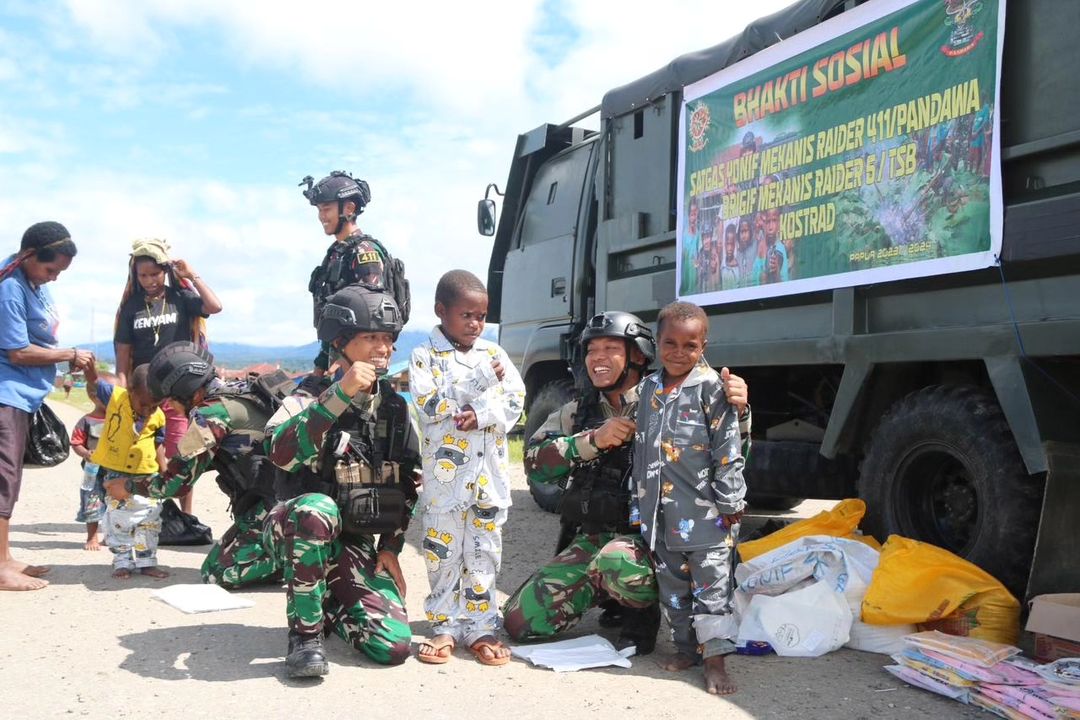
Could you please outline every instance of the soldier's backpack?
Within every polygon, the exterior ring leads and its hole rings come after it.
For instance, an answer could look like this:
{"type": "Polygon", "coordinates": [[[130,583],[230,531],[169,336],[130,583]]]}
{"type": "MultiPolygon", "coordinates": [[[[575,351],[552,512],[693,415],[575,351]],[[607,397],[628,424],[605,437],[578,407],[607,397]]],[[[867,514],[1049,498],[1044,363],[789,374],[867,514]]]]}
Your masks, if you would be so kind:
{"type": "MultiPolygon", "coordinates": [[[[218,482],[224,492],[229,495],[234,516],[240,516],[260,500],[265,500],[271,504],[275,501],[274,487],[281,471],[268,460],[260,444],[250,453],[236,457],[223,453],[217,453],[211,466],[218,471],[218,482]]],[[[253,373],[245,380],[228,382],[215,387],[207,398],[238,399],[245,400],[256,407],[264,416],[259,424],[264,425],[273,415],[296,386],[292,379],[280,369],[273,372],[260,375],[253,373]]]]}
{"type": "MultiPolygon", "coordinates": [[[[383,266],[382,291],[393,297],[401,313],[403,325],[408,321],[411,308],[410,284],[405,275],[404,263],[390,254],[383,244],[375,238],[366,234],[355,234],[344,241],[350,245],[349,251],[354,251],[355,246],[361,242],[368,242],[381,254],[383,266]]],[[[339,263],[332,263],[328,256],[312,273],[309,283],[309,290],[315,298],[316,315],[315,320],[316,326],[318,322],[318,310],[328,297],[345,286],[341,283],[342,268],[339,263]]]]}
{"type": "Polygon", "coordinates": [[[374,244],[384,258],[384,286],[387,293],[393,297],[401,313],[403,325],[408,322],[411,306],[411,297],[409,281],[405,276],[404,262],[392,256],[378,240],[368,235],[364,235],[362,239],[374,244]]]}

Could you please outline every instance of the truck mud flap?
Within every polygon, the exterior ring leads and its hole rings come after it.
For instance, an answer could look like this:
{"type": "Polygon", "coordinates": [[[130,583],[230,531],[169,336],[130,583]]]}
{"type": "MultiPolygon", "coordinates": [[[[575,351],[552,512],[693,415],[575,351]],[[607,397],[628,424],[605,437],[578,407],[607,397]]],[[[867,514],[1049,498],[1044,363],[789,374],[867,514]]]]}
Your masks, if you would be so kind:
{"type": "Polygon", "coordinates": [[[1026,593],[1027,599],[1042,594],[1075,591],[1080,585],[1080,564],[1077,560],[1077,549],[1080,545],[1080,525],[1077,521],[1077,510],[1080,506],[1080,445],[1051,442],[1044,445],[1048,464],[1042,510],[1026,593]]]}

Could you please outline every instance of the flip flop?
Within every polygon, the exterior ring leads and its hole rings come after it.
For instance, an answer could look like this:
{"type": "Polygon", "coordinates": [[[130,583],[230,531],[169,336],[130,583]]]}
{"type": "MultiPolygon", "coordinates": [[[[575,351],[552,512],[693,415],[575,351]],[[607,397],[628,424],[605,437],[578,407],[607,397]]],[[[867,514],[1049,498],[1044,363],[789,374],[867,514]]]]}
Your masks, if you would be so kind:
{"type": "Polygon", "coordinates": [[[511,656],[509,655],[502,657],[495,656],[495,651],[506,647],[497,640],[481,638],[469,646],[469,650],[480,664],[487,666],[501,666],[510,662],[511,656]],[[483,649],[487,649],[491,652],[492,657],[484,656],[483,649]]]}
{"type": "Polygon", "coordinates": [[[443,664],[449,661],[455,648],[455,641],[451,638],[445,638],[440,640],[425,640],[420,643],[421,647],[426,646],[432,648],[436,654],[432,655],[417,654],[417,659],[421,662],[428,664],[443,664]],[[442,651],[447,648],[450,650],[444,654],[442,651]]]}

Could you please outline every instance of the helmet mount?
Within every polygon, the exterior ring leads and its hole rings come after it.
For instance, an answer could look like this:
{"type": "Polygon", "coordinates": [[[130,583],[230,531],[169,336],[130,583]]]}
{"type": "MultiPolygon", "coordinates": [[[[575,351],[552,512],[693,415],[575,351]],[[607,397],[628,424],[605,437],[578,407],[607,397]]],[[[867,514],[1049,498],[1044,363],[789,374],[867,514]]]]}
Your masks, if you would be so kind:
{"type": "Polygon", "coordinates": [[[306,186],[302,193],[313,206],[337,201],[338,205],[339,218],[335,233],[340,233],[346,222],[354,222],[371,200],[371,191],[367,182],[353,177],[345,171],[336,170],[317,182],[309,175],[304,177],[299,184],[300,188],[306,186]],[[352,201],[354,205],[354,213],[345,215],[345,203],[352,201]]]}

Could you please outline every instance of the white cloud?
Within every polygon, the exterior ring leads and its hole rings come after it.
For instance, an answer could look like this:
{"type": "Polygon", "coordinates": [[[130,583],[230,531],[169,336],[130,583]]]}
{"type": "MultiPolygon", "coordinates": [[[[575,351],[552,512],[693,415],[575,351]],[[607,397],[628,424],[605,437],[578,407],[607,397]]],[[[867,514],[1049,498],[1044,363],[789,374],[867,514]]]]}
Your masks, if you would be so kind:
{"type": "MultiPolygon", "coordinates": [[[[329,243],[294,183],[306,172],[318,176],[336,168],[352,169],[371,182],[375,198],[359,223],[405,261],[413,289],[413,329],[433,325],[433,288],[440,274],[453,266],[469,269],[485,280],[491,241],[475,233],[475,204],[488,182],[504,183],[517,134],[545,122],[560,122],[599,102],[604,92],[662,66],[679,54],[715,44],[782,4],[775,0],[746,4],[677,1],[663,5],[642,2],[566,4],[544,29],[551,36],[535,42],[532,33],[542,17],[540,2],[461,4],[263,3],[259,5],[215,0],[69,0],[67,15],[56,13],[53,40],[80,53],[82,92],[112,107],[136,107],[153,100],[220,122],[227,114],[241,131],[257,135],[270,157],[279,143],[303,141],[308,153],[303,168],[281,167],[274,177],[252,177],[235,182],[186,176],[154,163],[161,149],[134,125],[119,125],[111,131],[130,140],[130,154],[147,159],[145,173],[120,173],[108,164],[64,166],[56,155],[64,145],[64,126],[31,122],[14,114],[0,116],[0,147],[22,155],[1,169],[26,181],[0,196],[0,218],[17,231],[40,219],[55,218],[69,225],[81,250],[75,263],[53,288],[65,312],[64,339],[86,341],[92,329],[96,340],[111,335],[111,316],[123,286],[130,240],[144,236],[167,236],[180,256],[189,260],[221,295],[226,311],[211,320],[211,338],[267,344],[300,344],[314,339],[306,278],[329,243]],[[327,95],[324,107],[298,110],[268,95],[264,105],[219,113],[217,104],[231,93],[227,78],[200,77],[178,86],[156,83],[153,68],[181,46],[184,32],[216,37],[247,73],[259,67],[317,85],[327,95]],[[387,98],[395,101],[393,117],[378,114],[387,98]],[[563,39],[560,22],[572,25],[563,39]]],[[[170,138],[170,158],[232,153],[193,136],[170,138]]],[[[61,61],[39,60],[31,80],[44,88],[61,61]]],[[[241,169],[246,158],[227,155],[241,169]]]]}

